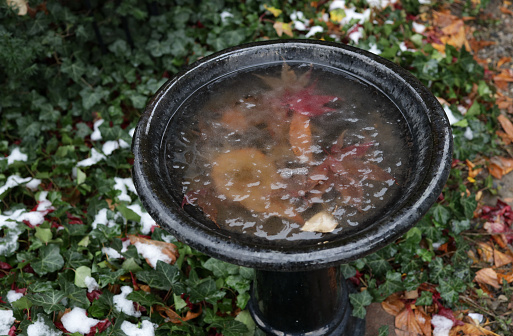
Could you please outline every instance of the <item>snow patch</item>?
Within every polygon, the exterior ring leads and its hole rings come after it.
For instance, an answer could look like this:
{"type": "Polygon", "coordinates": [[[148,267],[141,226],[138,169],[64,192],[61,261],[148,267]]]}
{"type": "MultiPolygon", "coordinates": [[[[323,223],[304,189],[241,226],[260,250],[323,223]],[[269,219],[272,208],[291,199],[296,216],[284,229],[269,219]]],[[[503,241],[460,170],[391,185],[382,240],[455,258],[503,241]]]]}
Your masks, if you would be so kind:
{"type": "Polygon", "coordinates": [[[89,333],[91,328],[100,322],[99,320],[87,317],[85,308],[74,307],[71,311],[67,313],[62,316],[61,321],[65,329],[72,333],[78,332],[83,335],[89,333]]]}
{"type": "Polygon", "coordinates": [[[129,206],[127,206],[127,208],[132,210],[133,211],[141,217],[140,224],[142,225],[141,232],[144,234],[148,234],[151,232],[151,228],[156,225],[154,220],[153,219],[147,212],[143,211],[143,210],[139,204],[133,204],[129,206]]]}
{"type": "Polygon", "coordinates": [[[18,147],[17,147],[13,149],[10,155],[4,158],[0,158],[0,161],[7,160],[8,165],[10,165],[17,161],[24,162],[25,162],[29,159],[28,158],[27,154],[22,153],[18,147]]]}
{"type": "Polygon", "coordinates": [[[323,32],[323,30],[324,30],[322,26],[312,26],[309,31],[305,36],[307,38],[308,38],[315,35],[317,33],[323,32]]]}
{"type": "Polygon", "coordinates": [[[155,326],[154,324],[147,320],[143,320],[141,323],[141,328],[138,327],[138,325],[125,321],[121,324],[121,330],[128,336],[154,336],[155,334],[154,332],[155,326]]]}
{"type": "Polygon", "coordinates": [[[94,148],[92,148],[91,151],[91,156],[88,158],[78,162],[77,164],[77,168],[78,167],[84,166],[83,167],[91,166],[97,163],[102,160],[106,159],[106,156],[100,153],[94,148]]]}
{"type": "Polygon", "coordinates": [[[358,44],[359,39],[363,37],[363,34],[364,30],[362,27],[358,27],[358,29],[352,32],[348,35],[349,39],[350,39],[356,44],[358,44]]]}
{"type": "Polygon", "coordinates": [[[433,336],[449,336],[450,331],[453,326],[453,322],[449,319],[443,316],[439,315],[434,315],[431,321],[431,323],[434,327],[433,332],[433,336]]]}
{"type": "Polygon", "coordinates": [[[137,194],[132,178],[123,178],[115,177],[114,179],[115,183],[114,188],[116,190],[121,191],[121,193],[118,197],[119,201],[124,201],[131,202],[132,200],[130,196],[129,196],[127,192],[128,190],[135,194],[137,194]]]}
{"type": "Polygon", "coordinates": [[[93,127],[93,132],[90,137],[92,141],[97,141],[102,139],[102,136],[100,131],[99,128],[103,123],[104,121],[105,120],[101,119],[94,122],[93,127]]]}
{"type": "Polygon", "coordinates": [[[90,276],[86,276],[84,280],[84,282],[87,287],[89,293],[90,293],[95,290],[99,290],[99,286],[97,282],[94,278],[90,276]]]}
{"type": "Polygon", "coordinates": [[[101,251],[105,254],[110,258],[114,259],[118,259],[122,258],[122,255],[114,249],[110,247],[103,247],[101,251]]]}
{"type": "Polygon", "coordinates": [[[426,26],[422,24],[420,24],[416,22],[412,22],[412,27],[413,31],[419,34],[421,34],[425,32],[426,26]]]}
{"type": "Polygon", "coordinates": [[[472,140],[474,137],[473,132],[470,127],[466,127],[466,129],[464,133],[464,137],[468,140],[472,140]]]}
{"type": "Polygon", "coordinates": [[[162,248],[155,245],[150,244],[146,244],[139,242],[137,242],[134,244],[139,254],[143,256],[147,260],[151,266],[155,269],[158,261],[160,260],[166,263],[171,263],[171,258],[167,255],[162,252],[162,248]]]}
{"type": "Polygon", "coordinates": [[[226,22],[228,18],[233,17],[233,14],[227,11],[223,11],[220,15],[222,23],[225,23],[226,22]]]}
{"type": "Polygon", "coordinates": [[[27,331],[27,335],[30,336],[57,336],[62,335],[62,332],[58,331],[53,331],[47,324],[46,326],[45,322],[39,315],[37,321],[29,326],[28,325],[27,331]]]}
{"type": "Polygon", "coordinates": [[[97,229],[98,224],[100,224],[104,225],[108,227],[112,227],[116,225],[115,219],[119,217],[121,215],[117,214],[116,213],[114,219],[108,219],[107,214],[107,208],[103,208],[105,209],[98,210],[100,211],[97,213],[93,222],[91,225],[93,229],[97,229]]]}
{"type": "Polygon", "coordinates": [[[7,178],[7,180],[4,185],[0,187],[0,195],[12,188],[22,184],[28,182],[33,179],[31,177],[23,178],[20,177],[16,175],[12,175],[7,178]]]}
{"type": "Polygon", "coordinates": [[[452,125],[460,120],[455,116],[451,110],[448,105],[443,104],[443,108],[448,118],[450,125],[452,125]]]}
{"type": "Polygon", "coordinates": [[[0,335],[6,335],[8,334],[11,327],[15,321],[12,310],[0,310],[0,335]]]}
{"type": "Polygon", "coordinates": [[[122,287],[121,288],[121,293],[113,297],[113,302],[116,310],[120,312],[122,312],[130,316],[139,317],[141,316],[141,312],[135,310],[133,303],[134,302],[125,298],[134,290],[130,287],[128,286],[124,286],[122,287]]]}

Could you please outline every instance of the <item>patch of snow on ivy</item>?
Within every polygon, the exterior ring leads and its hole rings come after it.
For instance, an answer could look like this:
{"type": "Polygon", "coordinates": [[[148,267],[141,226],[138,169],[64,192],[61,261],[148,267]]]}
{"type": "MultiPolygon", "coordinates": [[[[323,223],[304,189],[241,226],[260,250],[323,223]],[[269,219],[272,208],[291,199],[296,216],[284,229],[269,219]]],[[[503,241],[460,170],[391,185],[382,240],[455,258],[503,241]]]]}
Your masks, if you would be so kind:
{"type": "Polygon", "coordinates": [[[67,313],[62,316],[61,321],[65,329],[72,333],[78,332],[83,335],[89,333],[91,328],[100,322],[98,319],[91,318],[86,315],[86,310],[82,308],[76,307],[71,310],[71,311],[67,313]]]}
{"type": "Polygon", "coordinates": [[[121,324],[121,330],[128,336],[153,336],[155,335],[154,331],[155,325],[149,321],[144,319],[141,323],[141,328],[138,327],[138,325],[125,321],[121,324]]]}
{"type": "Polygon", "coordinates": [[[120,294],[114,296],[113,299],[114,306],[117,311],[125,313],[127,315],[137,317],[141,317],[141,312],[136,311],[132,301],[125,298],[134,290],[128,286],[122,286],[120,294]]]}

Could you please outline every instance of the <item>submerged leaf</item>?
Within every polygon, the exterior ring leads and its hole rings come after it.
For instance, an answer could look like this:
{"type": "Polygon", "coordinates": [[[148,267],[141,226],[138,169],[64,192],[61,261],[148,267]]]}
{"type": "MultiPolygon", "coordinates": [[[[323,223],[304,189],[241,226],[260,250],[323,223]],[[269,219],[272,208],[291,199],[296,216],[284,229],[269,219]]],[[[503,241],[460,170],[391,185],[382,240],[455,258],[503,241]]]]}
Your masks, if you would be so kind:
{"type": "Polygon", "coordinates": [[[299,114],[294,114],[291,119],[289,135],[289,140],[292,149],[295,155],[299,158],[301,163],[311,162],[313,158],[311,146],[312,146],[312,135],[310,127],[310,120],[307,116],[299,114]]]}

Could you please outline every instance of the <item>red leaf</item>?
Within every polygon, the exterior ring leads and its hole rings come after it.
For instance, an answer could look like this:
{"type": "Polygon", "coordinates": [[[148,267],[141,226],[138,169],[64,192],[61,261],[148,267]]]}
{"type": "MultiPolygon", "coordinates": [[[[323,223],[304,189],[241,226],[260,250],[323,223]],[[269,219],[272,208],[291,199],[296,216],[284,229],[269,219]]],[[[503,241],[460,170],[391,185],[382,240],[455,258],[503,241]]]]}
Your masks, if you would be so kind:
{"type": "Polygon", "coordinates": [[[92,302],[97,299],[99,298],[102,293],[100,290],[93,290],[93,291],[86,293],[86,295],[89,301],[92,302]]]}
{"type": "Polygon", "coordinates": [[[327,112],[334,111],[334,109],[329,107],[323,106],[329,103],[338,100],[338,97],[334,96],[320,95],[313,94],[315,84],[309,87],[294,93],[285,96],[283,103],[285,105],[295,112],[305,115],[309,117],[313,117],[321,115],[327,112]]]}
{"type": "Polygon", "coordinates": [[[8,270],[12,269],[12,266],[5,262],[0,261],[0,269],[4,270],[8,270]]]}
{"type": "Polygon", "coordinates": [[[10,329],[8,333],[8,336],[14,336],[16,335],[16,331],[17,329],[15,325],[13,325],[10,329]]]}

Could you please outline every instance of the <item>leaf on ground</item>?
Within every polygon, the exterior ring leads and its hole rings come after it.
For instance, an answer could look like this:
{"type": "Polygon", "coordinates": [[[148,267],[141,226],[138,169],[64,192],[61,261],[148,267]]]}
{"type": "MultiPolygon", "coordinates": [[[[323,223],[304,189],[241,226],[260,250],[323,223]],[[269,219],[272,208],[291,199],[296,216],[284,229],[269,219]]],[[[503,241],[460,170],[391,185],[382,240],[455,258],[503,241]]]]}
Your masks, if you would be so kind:
{"type": "Polygon", "coordinates": [[[202,311],[201,306],[199,306],[199,310],[197,312],[187,311],[186,315],[187,316],[183,317],[178,314],[172,309],[170,307],[164,306],[156,306],[155,308],[163,318],[168,319],[169,319],[171,323],[177,324],[181,324],[186,321],[193,319],[201,315],[202,311]]]}
{"type": "Polygon", "coordinates": [[[460,326],[456,326],[452,328],[449,334],[449,336],[457,336],[461,335],[470,336],[480,336],[493,335],[497,335],[497,334],[482,327],[466,323],[464,325],[460,326]]]}
{"type": "Polygon", "coordinates": [[[513,262],[513,256],[503,253],[495,249],[494,252],[494,263],[496,267],[501,267],[505,265],[509,264],[513,262]]]}
{"type": "Polygon", "coordinates": [[[391,315],[396,316],[404,309],[405,305],[401,298],[401,293],[395,293],[391,295],[381,303],[382,307],[385,311],[386,312],[391,315]]]}
{"type": "Polygon", "coordinates": [[[495,156],[491,158],[490,157],[489,162],[488,169],[490,174],[497,179],[501,179],[503,176],[507,174],[513,170],[513,159],[504,157],[495,156]]]}
{"type": "Polygon", "coordinates": [[[474,280],[479,283],[489,285],[497,289],[501,287],[498,281],[498,276],[496,272],[496,271],[491,268],[485,268],[476,272],[476,276],[475,276],[474,280]]]}
{"type": "Polygon", "coordinates": [[[409,307],[406,307],[397,315],[395,320],[396,334],[399,336],[409,336],[414,335],[431,336],[431,318],[418,306],[416,310],[409,307]]]}
{"type": "Polygon", "coordinates": [[[503,129],[511,140],[513,140],[513,124],[505,115],[501,114],[497,118],[501,125],[503,129]]]}
{"type": "Polygon", "coordinates": [[[477,250],[480,257],[482,261],[492,264],[494,261],[494,250],[493,245],[487,242],[478,242],[477,245],[477,250]]]}

